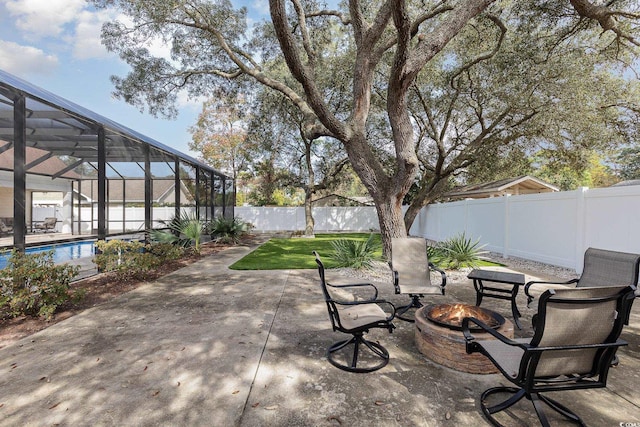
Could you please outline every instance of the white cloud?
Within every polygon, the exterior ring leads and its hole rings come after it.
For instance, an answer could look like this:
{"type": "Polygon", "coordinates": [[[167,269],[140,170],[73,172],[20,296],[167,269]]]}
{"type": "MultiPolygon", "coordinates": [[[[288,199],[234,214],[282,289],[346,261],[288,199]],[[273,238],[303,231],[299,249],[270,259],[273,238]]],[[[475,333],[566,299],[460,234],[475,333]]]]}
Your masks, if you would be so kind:
{"type": "Polygon", "coordinates": [[[64,31],[64,26],[74,21],[79,13],[86,7],[86,0],[14,0],[6,2],[5,6],[11,16],[15,18],[16,27],[26,32],[30,37],[39,38],[50,36],[60,36],[64,31]]]}
{"type": "Polygon", "coordinates": [[[254,15],[257,11],[257,14],[262,15],[268,16],[270,15],[269,4],[267,0],[255,0],[253,3],[253,7],[249,7],[249,12],[250,14],[254,13],[254,15]]]}
{"type": "Polygon", "coordinates": [[[56,56],[47,54],[40,49],[30,46],[25,46],[12,42],[0,40],[0,63],[3,69],[11,73],[19,75],[30,74],[46,74],[52,71],[58,66],[58,60],[56,56]]]}
{"type": "Polygon", "coordinates": [[[180,91],[177,95],[176,105],[180,109],[186,108],[195,111],[199,112],[202,108],[202,104],[206,101],[207,97],[205,96],[201,96],[194,98],[190,98],[188,94],[184,91],[180,91]]]}
{"type": "Polygon", "coordinates": [[[77,18],[75,32],[72,40],[73,46],[73,56],[78,59],[101,58],[111,55],[101,43],[101,32],[102,24],[113,19],[113,14],[108,11],[89,12],[85,10],[80,13],[77,18]]]}

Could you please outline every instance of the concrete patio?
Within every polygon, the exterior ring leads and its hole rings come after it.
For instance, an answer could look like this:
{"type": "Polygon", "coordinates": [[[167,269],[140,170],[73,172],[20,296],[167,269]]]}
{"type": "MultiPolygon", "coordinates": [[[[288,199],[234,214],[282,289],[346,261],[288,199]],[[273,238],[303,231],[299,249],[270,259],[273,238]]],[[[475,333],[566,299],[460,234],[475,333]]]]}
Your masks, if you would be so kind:
{"type": "MultiPolygon", "coordinates": [[[[350,374],[334,368],[325,360],[325,349],[343,335],[332,332],[315,270],[265,271],[232,271],[226,267],[253,249],[250,245],[229,249],[146,285],[111,302],[87,311],[0,350],[0,424],[4,426],[177,426],[485,426],[478,402],[481,391],[505,382],[500,374],[476,375],[458,372],[431,362],[415,349],[413,325],[398,320],[393,334],[379,330],[370,333],[390,351],[391,361],[385,368],[370,374],[350,374]]],[[[619,351],[620,365],[610,371],[608,388],[558,394],[554,397],[576,411],[591,426],[617,426],[621,423],[640,423],[640,396],[636,390],[640,381],[640,304],[636,304],[623,336],[631,344],[619,351]]],[[[442,302],[461,301],[469,303],[476,301],[472,285],[467,279],[450,282],[442,302]]],[[[509,425],[538,425],[530,402],[521,402],[513,411],[509,425]]],[[[389,280],[376,283],[383,298],[400,303],[389,280]]],[[[482,304],[511,318],[508,301],[487,300],[482,304]]],[[[526,326],[535,310],[526,308],[524,295],[518,302],[526,326]]],[[[568,425],[550,413],[553,425],[568,425]]],[[[524,336],[532,332],[526,328],[515,335],[524,336]]]]}

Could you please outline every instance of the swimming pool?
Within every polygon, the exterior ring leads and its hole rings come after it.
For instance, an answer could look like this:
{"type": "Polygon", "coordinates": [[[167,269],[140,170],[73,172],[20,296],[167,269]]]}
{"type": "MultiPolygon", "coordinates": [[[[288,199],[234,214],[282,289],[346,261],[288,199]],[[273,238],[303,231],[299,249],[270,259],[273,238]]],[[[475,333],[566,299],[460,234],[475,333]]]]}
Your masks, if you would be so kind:
{"type": "MultiPolygon", "coordinates": [[[[73,242],[42,246],[25,248],[25,253],[33,254],[45,252],[54,249],[54,254],[53,259],[55,263],[61,263],[75,259],[87,257],[92,257],[94,254],[94,241],[79,241],[77,242],[73,242]]],[[[0,269],[5,268],[7,264],[10,253],[0,254],[0,269]]]]}

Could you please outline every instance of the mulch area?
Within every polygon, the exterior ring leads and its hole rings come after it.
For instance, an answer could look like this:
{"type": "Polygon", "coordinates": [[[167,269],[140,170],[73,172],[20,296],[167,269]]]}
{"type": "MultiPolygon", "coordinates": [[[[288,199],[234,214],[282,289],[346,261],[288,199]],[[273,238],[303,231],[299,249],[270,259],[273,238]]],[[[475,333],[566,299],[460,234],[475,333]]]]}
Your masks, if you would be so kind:
{"type": "Polygon", "coordinates": [[[142,285],[193,263],[205,257],[217,253],[230,245],[210,242],[202,245],[200,255],[190,254],[179,260],[166,263],[142,280],[117,280],[113,273],[103,273],[72,283],[72,289],[84,289],[85,297],[77,303],[70,303],[60,307],[51,319],[38,318],[27,316],[9,319],[0,319],[0,349],[16,341],[46,328],[90,308],[111,300],[117,296],[135,289],[142,285]]]}

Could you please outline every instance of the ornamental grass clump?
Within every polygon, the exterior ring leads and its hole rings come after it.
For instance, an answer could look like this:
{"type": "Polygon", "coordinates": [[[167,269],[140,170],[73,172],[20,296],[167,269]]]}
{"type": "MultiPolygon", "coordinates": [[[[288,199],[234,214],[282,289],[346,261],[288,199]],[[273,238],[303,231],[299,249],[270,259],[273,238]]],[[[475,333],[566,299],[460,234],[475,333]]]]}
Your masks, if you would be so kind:
{"type": "Polygon", "coordinates": [[[151,230],[150,233],[152,239],[157,242],[164,243],[170,243],[181,246],[185,248],[191,248],[195,253],[199,255],[201,251],[201,243],[202,237],[205,231],[205,226],[198,218],[195,213],[189,214],[183,211],[180,216],[177,216],[168,221],[159,221],[169,229],[167,230],[151,230]]]}
{"type": "Polygon", "coordinates": [[[237,217],[229,218],[219,216],[211,221],[208,226],[208,231],[212,239],[221,243],[228,243],[237,244],[246,233],[253,227],[252,224],[246,222],[237,217]]]}
{"type": "Polygon", "coordinates": [[[478,267],[479,262],[482,261],[483,257],[487,252],[482,249],[487,245],[480,245],[479,239],[475,241],[466,237],[465,232],[440,243],[433,247],[429,248],[428,253],[431,261],[441,268],[456,270],[465,267],[478,267]]]}
{"type": "Polygon", "coordinates": [[[370,234],[367,240],[342,239],[331,242],[334,252],[328,255],[334,262],[337,267],[349,267],[358,269],[365,268],[371,268],[376,258],[375,254],[380,245],[376,240],[374,234],[370,234]]]}
{"type": "Polygon", "coordinates": [[[16,317],[24,315],[37,317],[41,316],[48,319],[54,314],[58,307],[68,302],[81,299],[84,294],[79,291],[72,291],[69,284],[79,273],[79,266],[73,266],[65,264],[57,265],[53,261],[54,250],[35,254],[26,254],[17,250],[13,250],[4,269],[0,270],[0,314],[4,317],[16,317]]]}

